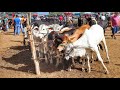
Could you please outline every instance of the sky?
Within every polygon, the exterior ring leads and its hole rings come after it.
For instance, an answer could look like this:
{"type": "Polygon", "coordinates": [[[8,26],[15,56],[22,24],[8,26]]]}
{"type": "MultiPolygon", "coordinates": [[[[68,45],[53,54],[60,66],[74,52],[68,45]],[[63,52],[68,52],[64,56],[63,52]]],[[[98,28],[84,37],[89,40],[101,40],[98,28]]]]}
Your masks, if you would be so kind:
{"type": "MultiPolygon", "coordinates": [[[[47,15],[50,13],[48,12],[37,12],[38,14],[47,15]]],[[[74,12],[72,13],[76,13],[78,12],[74,12]]]]}
{"type": "Polygon", "coordinates": [[[50,13],[48,12],[36,12],[39,14],[44,15],[48,15],[50,13]]]}

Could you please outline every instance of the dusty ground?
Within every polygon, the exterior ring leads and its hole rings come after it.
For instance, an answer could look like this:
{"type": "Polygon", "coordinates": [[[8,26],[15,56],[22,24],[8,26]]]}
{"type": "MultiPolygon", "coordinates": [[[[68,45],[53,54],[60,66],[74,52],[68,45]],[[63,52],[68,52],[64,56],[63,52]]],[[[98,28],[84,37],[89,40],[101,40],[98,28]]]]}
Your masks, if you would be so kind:
{"type": "MultiPolygon", "coordinates": [[[[23,42],[22,44],[23,39],[22,32],[20,36],[15,36],[13,35],[13,31],[12,29],[7,33],[1,32],[0,35],[0,78],[119,78],[120,76],[120,34],[117,34],[117,38],[116,40],[112,39],[110,35],[112,33],[109,31],[107,31],[106,36],[106,40],[109,52],[110,59],[110,63],[109,64],[105,63],[105,64],[108,69],[110,73],[111,74],[107,74],[109,75],[104,74],[103,69],[101,66],[101,64],[97,61],[93,64],[91,64],[92,69],[91,73],[83,72],[81,71],[79,67],[75,66],[77,67],[73,69],[72,70],[71,72],[65,71],[61,71],[57,69],[53,66],[49,65],[44,64],[46,63],[42,63],[40,64],[41,70],[41,75],[36,75],[35,73],[34,64],[32,60],[31,59],[31,54],[28,48],[28,47],[23,46],[23,42]]],[[[101,51],[102,56],[105,62],[106,59],[104,50],[103,52],[101,51]]]]}

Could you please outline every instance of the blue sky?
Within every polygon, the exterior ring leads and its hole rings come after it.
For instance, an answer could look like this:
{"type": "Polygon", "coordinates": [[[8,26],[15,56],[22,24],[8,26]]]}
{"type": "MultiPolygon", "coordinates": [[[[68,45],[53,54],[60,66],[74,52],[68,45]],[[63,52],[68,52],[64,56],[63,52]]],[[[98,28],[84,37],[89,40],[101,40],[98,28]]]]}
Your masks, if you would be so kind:
{"type": "Polygon", "coordinates": [[[38,14],[47,15],[50,13],[48,12],[37,12],[38,14]]]}
{"type": "MultiPolygon", "coordinates": [[[[48,12],[37,12],[38,14],[47,15],[50,13],[48,12]]],[[[74,12],[72,13],[76,13],[78,12],[74,12]]]]}

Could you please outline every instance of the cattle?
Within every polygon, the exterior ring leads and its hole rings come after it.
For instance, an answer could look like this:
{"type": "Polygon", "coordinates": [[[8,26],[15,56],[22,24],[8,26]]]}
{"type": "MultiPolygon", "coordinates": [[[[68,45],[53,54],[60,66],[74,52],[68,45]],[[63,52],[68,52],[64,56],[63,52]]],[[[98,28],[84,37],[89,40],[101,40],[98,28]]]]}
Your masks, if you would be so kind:
{"type": "Polygon", "coordinates": [[[91,27],[87,24],[85,25],[83,25],[77,29],[75,31],[72,35],[68,36],[64,36],[64,38],[62,44],[61,44],[56,48],[60,49],[58,48],[65,48],[62,46],[67,44],[67,43],[76,41],[77,39],[81,37],[85,30],[90,28],[91,27]]]}
{"type": "MultiPolygon", "coordinates": [[[[90,61],[88,60],[92,59],[91,55],[92,57],[91,53],[92,54],[90,49],[81,48],[77,47],[73,47],[69,52],[69,50],[68,46],[65,50],[65,59],[68,60],[71,58],[72,58],[72,64],[75,65],[74,58],[76,57],[80,57],[80,58],[82,61],[82,66],[83,64],[82,71],[84,70],[85,60],[87,60],[88,70],[88,72],[91,72],[90,63],[90,61]]],[[[69,71],[71,71],[71,66],[72,66],[71,64],[68,68],[69,71]]]]}
{"type": "Polygon", "coordinates": [[[105,70],[105,73],[109,74],[107,73],[109,73],[106,67],[103,62],[103,58],[102,60],[100,53],[98,49],[98,44],[102,41],[104,45],[107,57],[108,62],[110,62],[109,59],[108,50],[105,39],[104,35],[104,31],[102,27],[100,25],[96,24],[97,25],[93,25],[88,29],[90,30],[86,29],[84,33],[77,41],[73,42],[70,43],[66,45],[62,45],[63,47],[62,48],[58,48],[59,51],[61,51],[66,48],[67,48],[67,52],[70,52],[71,49],[75,47],[77,47],[87,49],[88,48],[95,52],[98,58],[98,59],[101,63],[105,70]]]}
{"type": "MultiPolygon", "coordinates": [[[[62,25],[60,26],[59,24],[55,24],[49,25],[42,24],[38,27],[39,26],[32,26],[32,31],[34,38],[35,41],[39,42],[43,41],[44,42],[48,42],[45,44],[47,44],[46,48],[47,46],[47,51],[43,51],[45,52],[49,52],[47,53],[49,55],[47,56],[49,61],[50,61],[50,64],[54,63],[53,62],[53,57],[56,53],[56,49],[58,45],[62,42],[62,39],[63,35],[58,33],[58,31],[64,26],[62,25]],[[48,50],[49,48],[49,51],[48,50]]],[[[39,48],[38,53],[40,49],[41,48],[39,48]]],[[[49,62],[47,61],[46,61],[47,63],[49,62]]],[[[58,66],[58,65],[59,64],[55,65],[58,66]]]]}
{"type": "MultiPolygon", "coordinates": [[[[52,58],[56,55],[54,54],[59,53],[57,51],[57,47],[61,44],[65,35],[66,34],[71,35],[72,34],[71,31],[65,32],[61,34],[60,35],[57,31],[53,31],[49,33],[48,36],[48,44],[51,55],[49,56],[51,57],[50,61],[51,65],[53,63],[53,59],[52,58]]],[[[59,59],[60,58],[61,58],[60,56],[57,61],[56,66],[57,68],[59,63],[60,62],[62,61],[59,59]]],[[[73,29],[73,31],[74,31],[74,30],[73,29]]]]}

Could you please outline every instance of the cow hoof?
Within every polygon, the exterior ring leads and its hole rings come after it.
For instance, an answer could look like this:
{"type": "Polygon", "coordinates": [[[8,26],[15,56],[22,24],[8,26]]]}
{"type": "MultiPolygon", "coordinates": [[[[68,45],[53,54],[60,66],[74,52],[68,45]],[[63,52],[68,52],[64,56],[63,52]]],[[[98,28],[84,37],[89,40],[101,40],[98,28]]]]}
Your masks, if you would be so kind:
{"type": "Polygon", "coordinates": [[[68,71],[72,71],[71,67],[69,70],[68,68],[68,71]]]}
{"type": "Polygon", "coordinates": [[[73,71],[71,70],[73,69],[70,68],[66,69],[66,71],[73,71]]]}
{"type": "Polygon", "coordinates": [[[64,72],[64,70],[61,70],[61,72],[64,72]]]}
{"type": "Polygon", "coordinates": [[[89,69],[87,72],[90,73],[89,69]]]}
{"type": "Polygon", "coordinates": [[[109,74],[108,70],[107,72],[106,70],[105,74],[109,74]]]}
{"type": "Polygon", "coordinates": [[[111,61],[106,61],[107,64],[111,63],[109,62],[111,61]]]}
{"type": "Polygon", "coordinates": [[[85,72],[85,70],[86,69],[82,68],[82,72],[85,72]]]}
{"type": "Polygon", "coordinates": [[[91,71],[88,69],[86,69],[86,72],[90,73],[91,71]]]}

